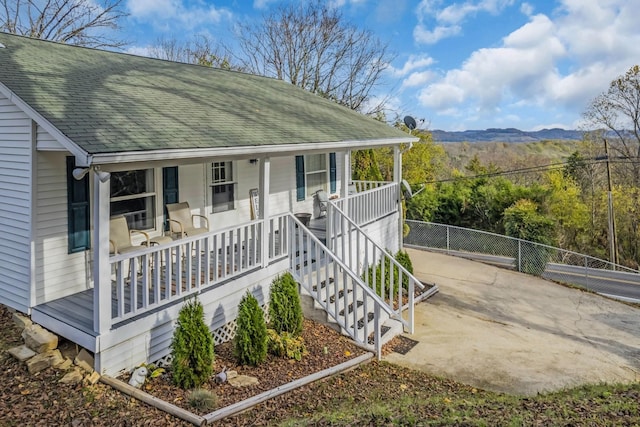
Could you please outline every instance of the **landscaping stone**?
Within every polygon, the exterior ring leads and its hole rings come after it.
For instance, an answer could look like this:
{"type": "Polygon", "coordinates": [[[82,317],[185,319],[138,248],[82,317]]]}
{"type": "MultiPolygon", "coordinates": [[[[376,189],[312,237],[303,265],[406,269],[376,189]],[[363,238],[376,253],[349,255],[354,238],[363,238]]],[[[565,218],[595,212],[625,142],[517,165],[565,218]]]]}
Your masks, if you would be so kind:
{"type": "Polygon", "coordinates": [[[71,359],[67,358],[65,358],[61,363],[53,366],[55,369],[62,370],[66,370],[70,368],[73,364],[73,362],[71,359]]]}
{"type": "Polygon", "coordinates": [[[92,373],[94,370],[94,359],[92,355],[86,350],[82,349],[75,358],[74,363],[88,373],[92,373]]]}
{"type": "Polygon", "coordinates": [[[57,348],[58,342],[58,337],[35,323],[30,326],[26,327],[22,333],[22,337],[26,345],[31,349],[38,353],[43,353],[57,348]]]}
{"type": "Polygon", "coordinates": [[[33,375],[34,374],[57,364],[61,364],[63,360],[61,353],[57,350],[49,350],[49,351],[42,353],[37,354],[33,357],[26,361],[26,363],[29,373],[33,375]]]}
{"type": "Polygon", "coordinates": [[[35,356],[36,353],[25,345],[20,345],[22,346],[15,347],[8,350],[9,354],[10,354],[15,358],[21,362],[24,362],[29,359],[35,356]]]}
{"type": "Polygon", "coordinates": [[[243,387],[260,384],[259,383],[258,378],[251,376],[243,375],[239,375],[233,378],[228,378],[228,382],[234,387],[243,387]]]}
{"type": "Polygon", "coordinates": [[[83,375],[80,370],[81,369],[74,369],[62,377],[59,381],[59,383],[64,384],[76,384],[80,383],[83,379],[83,375]]]}
{"type": "Polygon", "coordinates": [[[100,375],[98,372],[94,371],[93,372],[85,377],[85,382],[86,382],[91,385],[92,385],[96,384],[99,380],[100,379],[100,375]]]}
{"type": "Polygon", "coordinates": [[[33,323],[30,318],[20,313],[15,312],[14,314],[13,312],[12,318],[14,323],[18,329],[23,330],[28,327],[32,325],[33,323]]]}

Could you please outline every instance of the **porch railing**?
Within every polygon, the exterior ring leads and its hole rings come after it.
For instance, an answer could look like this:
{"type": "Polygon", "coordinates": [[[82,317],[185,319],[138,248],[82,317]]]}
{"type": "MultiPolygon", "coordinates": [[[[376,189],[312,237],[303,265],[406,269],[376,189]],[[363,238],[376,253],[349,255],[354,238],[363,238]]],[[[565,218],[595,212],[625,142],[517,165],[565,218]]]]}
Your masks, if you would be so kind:
{"type": "Polygon", "coordinates": [[[180,299],[220,282],[225,281],[260,267],[269,262],[287,255],[287,219],[285,215],[271,217],[267,223],[269,228],[266,261],[262,256],[262,221],[255,221],[198,236],[183,238],[166,244],[144,248],[133,253],[115,255],[110,257],[112,276],[112,323],[117,323],[154,309],[175,300],[180,299]]]}
{"type": "Polygon", "coordinates": [[[357,192],[362,192],[370,190],[389,184],[389,181],[380,181],[360,180],[356,180],[351,182],[354,185],[357,192]]]}
{"type": "Polygon", "coordinates": [[[398,210],[397,206],[398,196],[398,187],[397,183],[389,182],[357,181],[355,183],[364,183],[361,188],[368,188],[345,198],[332,201],[342,212],[348,212],[349,217],[357,224],[361,226],[368,223],[375,221],[398,210]]]}
{"type": "MultiPolygon", "coordinates": [[[[386,250],[373,240],[350,218],[335,204],[329,203],[327,214],[327,222],[330,226],[331,233],[327,232],[326,238],[327,244],[338,257],[352,270],[378,295],[391,306],[397,318],[402,321],[405,328],[409,333],[413,333],[414,327],[414,299],[416,287],[423,291],[425,286],[386,250]],[[406,310],[408,319],[404,320],[401,313],[406,310]]],[[[438,288],[434,287],[427,292],[436,292],[438,288]]]]}
{"type": "Polygon", "coordinates": [[[290,252],[290,270],[300,284],[341,328],[346,334],[363,347],[372,349],[380,358],[381,354],[381,315],[385,313],[392,318],[399,315],[366,284],[362,277],[353,271],[335,254],[293,216],[289,215],[289,235],[292,240],[291,247],[296,249],[290,252]],[[369,325],[373,321],[373,328],[369,325]]]}

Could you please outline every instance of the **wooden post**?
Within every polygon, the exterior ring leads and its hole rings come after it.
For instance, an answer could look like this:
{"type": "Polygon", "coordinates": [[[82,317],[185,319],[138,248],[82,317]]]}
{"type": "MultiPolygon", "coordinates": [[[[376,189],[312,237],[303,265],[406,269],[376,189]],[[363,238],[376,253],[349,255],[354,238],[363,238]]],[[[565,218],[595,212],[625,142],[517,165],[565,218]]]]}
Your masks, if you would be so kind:
{"type": "Polygon", "coordinates": [[[103,180],[100,179],[99,173],[92,171],[94,187],[93,207],[93,237],[94,265],[93,271],[94,283],[94,299],[93,303],[94,321],[94,331],[100,334],[109,330],[111,326],[111,284],[109,256],[109,222],[110,208],[109,204],[110,194],[110,174],[102,172],[103,180]]]}
{"type": "Polygon", "coordinates": [[[398,249],[401,250],[403,249],[403,241],[404,223],[402,201],[403,200],[402,195],[401,180],[402,182],[402,152],[399,146],[394,146],[394,161],[393,178],[396,185],[396,189],[397,203],[399,215],[399,236],[398,249]]]}
{"type": "Polygon", "coordinates": [[[618,257],[616,237],[616,231],[612,191],[612,184],[610,166],[610,160],[608,150],[608,144],[605,137],[604,142],[607,169],[608,191],[608,210],[610,257],[610,261],[614,264],[618,264],[618,257]]]}

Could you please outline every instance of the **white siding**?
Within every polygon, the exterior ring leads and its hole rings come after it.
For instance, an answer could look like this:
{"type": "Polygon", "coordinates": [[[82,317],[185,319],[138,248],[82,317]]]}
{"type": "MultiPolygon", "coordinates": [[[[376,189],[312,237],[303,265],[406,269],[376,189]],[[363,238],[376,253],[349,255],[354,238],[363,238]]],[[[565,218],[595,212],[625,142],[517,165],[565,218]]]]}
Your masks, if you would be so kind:
{"type": "Polygon", "coordinates": [[[0,236],[0,267],[0,303],[27,313],[30,304],[31,272],[31,206],[32,191],[31,174],[32,164],[31,121],[26,114],[4,96],[0,94],[0,236]]]}
{"type": "MultiPolygon", "coordinates": [[[[66,153],[60,152],[38,152],[36,223],[35,251],[36,255],[36,304],[40,304],[84,290],[90,287],[89,279],[91,270],[89,262],[91,251],[85,251],[72,254],[68,253],[67,183],[66,172],[66,153]]],[[[39,129],[37,138],[51,138],[44,130],[39,129]]]]}
{"type": "MultiPolygon", "coordinates": [[[[170,353],[170,346],[175,326],[181,305],[178,304],[153,316],[149,316],[111,331],[106,335],[100,337],[101,346],[99,355],[101,374],[117,375],[122,371],[131,368],[144,362],[155,362],[170,353]]],[[[238,311],[238,303],[249,289],[261,305],[268,303],[270,285],[273,278],[286,269],[287,261],[272,265],[267,269],[237,279],[229,283],[212,290],[200,294],[198,298],[203,305],[205,314],[205,321],[213,331],[236,319],[238,311]]]]}

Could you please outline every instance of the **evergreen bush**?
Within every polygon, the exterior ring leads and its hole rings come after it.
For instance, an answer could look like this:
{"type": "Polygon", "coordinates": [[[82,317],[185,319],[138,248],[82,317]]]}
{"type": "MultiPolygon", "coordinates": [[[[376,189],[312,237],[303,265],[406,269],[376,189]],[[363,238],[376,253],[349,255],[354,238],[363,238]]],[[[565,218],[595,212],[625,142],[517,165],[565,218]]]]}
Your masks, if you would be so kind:
{"type": "MultiPolygon", "coordinates": [[[[409,273],[413,274],[413,269],[412,262],[407,252],[400,250],[395,254],[395,258],[398,263],[406,269],[409,273]]],[[[409,277],[403,274],[402,285],[407,290],[409,282],[409,277]]]]}
{"type": "Polygon", "coordinates": [[[268,343],[268,352],[276,356],[283,357],[300,361],[304,355],[308,354],[303,338],[300,336],[296,337],[288,332],[279,333],[273,329],[267,329],[268,343]]]}
{"type": "Polygon", "coordinates": [[[204,321],[204,313],[202,305],[196,298],[185,304],[180,311],[176,327],[171,344],[172,352],[172,368],[173,380],[176,385],[185,389],[198,387],[205,382],[212,374],[214,358],[214,345],[212,335],[204,321]]]}
{"type": "Polygon", "coordinates": [[[234,339],[234,354],[240,364],[257,366],[266,359],[267,351],[267,329],[264,314],[256,298],[248,291],[242,299],[239,305],[239,313],[237,319],[237,330],[234,339]]]}
{"type": "Polygon", "coordinates": [[[303,315],[296,282],[290,273],[285,274],[277,277],[273,280],[271,287],[270,295],[269,314],[271,327],[278,333],[288,332],[294,337],[301,334],[303,326],[303,315]]]}

